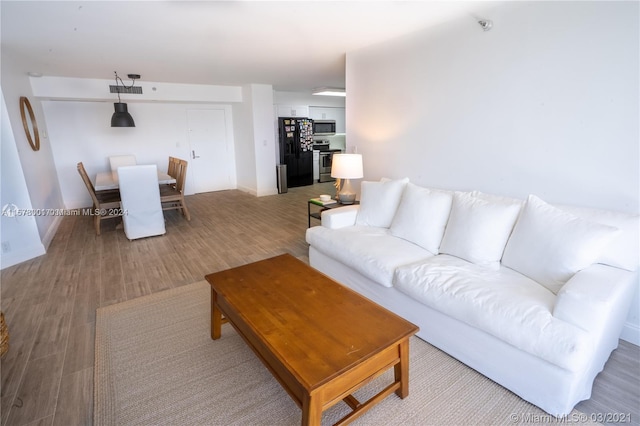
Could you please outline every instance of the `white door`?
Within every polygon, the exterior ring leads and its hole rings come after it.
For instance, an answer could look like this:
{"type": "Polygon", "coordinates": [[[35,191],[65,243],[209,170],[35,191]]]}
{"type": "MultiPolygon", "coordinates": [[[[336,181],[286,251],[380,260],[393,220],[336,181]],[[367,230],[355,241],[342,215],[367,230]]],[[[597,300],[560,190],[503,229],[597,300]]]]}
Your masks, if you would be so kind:
{"type": "Polygon", "coordinates": [[[233,165],[234,158],[227,140],[225,109],[192,109],[187,111],[188,134],[190,147],[189,174],[191,181],[191,187],[195,193],[232,189],[232,176],[234,172],[233,165]]]}

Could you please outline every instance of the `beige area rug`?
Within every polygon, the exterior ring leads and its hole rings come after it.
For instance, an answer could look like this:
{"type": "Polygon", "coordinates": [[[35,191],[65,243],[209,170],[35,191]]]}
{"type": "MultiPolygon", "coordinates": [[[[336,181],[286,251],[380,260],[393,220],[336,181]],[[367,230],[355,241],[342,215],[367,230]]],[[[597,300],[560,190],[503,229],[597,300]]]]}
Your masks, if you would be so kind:
{"type": "MultiPolygon", "coordinates": [[[[300,425],[301,411],[229,324],[224,324],[221,340],[210,340],[210,287],[203,281],[97,310],[94,404],[94,424],[99,425],[300,425]]],[[[392,394],[353,423],[367,425],[393,425],[546,424],[555,422],[542,411],[430,345],[415,337],[410,342],[410,394],[404,401],[392,394]]],[[[390,371],[355,394],[362,402],[391,381],[390,371]]],[[[348,411],[346,404],[340,403],[323,413],[322,424],[332,424],[348,411]]]]}

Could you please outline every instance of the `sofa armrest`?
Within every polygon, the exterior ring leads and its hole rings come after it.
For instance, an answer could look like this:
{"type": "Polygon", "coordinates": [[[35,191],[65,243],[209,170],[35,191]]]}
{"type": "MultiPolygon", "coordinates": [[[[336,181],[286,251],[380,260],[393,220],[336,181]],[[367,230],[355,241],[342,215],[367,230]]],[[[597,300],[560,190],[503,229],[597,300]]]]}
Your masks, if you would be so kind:
{"type": "Polygon", "coordinates": [[[595,264],[576,273],[558,292],[553,312],[553,316],[588,331],[600,334],[610,332],[617,333],[616,340],[626,319],[637,279],[637,274],[632,272],[601,264],[595,264]]]}
{"type": "Polygon", "coordinates": [[[322,226],[332,229],[336,229],[355,225],[357,216],[359,209],[359,205],[350,205],[342,207],[326,210],[321,213],[321,218],[322,226]]]}

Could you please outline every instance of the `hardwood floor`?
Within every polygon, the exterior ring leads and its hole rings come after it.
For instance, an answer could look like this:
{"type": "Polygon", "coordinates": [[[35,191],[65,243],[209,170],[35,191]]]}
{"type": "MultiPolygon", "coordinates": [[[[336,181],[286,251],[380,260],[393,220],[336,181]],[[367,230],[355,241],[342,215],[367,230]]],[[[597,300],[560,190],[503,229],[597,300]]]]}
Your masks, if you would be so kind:
{"type": "MultiPolygon", "coordinates": [[[[259,198],[237,191],[214,192],[185,197],[193,219],[188,223],[177,211],[166,211],[167,231],[165,236],[128,241],[121,229],[116,230],[117,219],[102,222],[102,235],[96,237],[90,217],[65,217],[46,255],[3,270],[1,274],[1,305],[9,326],[10,350],[1,361],[0,425],[92,425],[95,318],[96,308],[202,280],[206,274],[288,252],[308,262],[308,248],[303,236],[307,225],[307,200],[322,193],[334,193],[332,183],[325,183],[301,188],[290,188],[289,193],[259,198]]],[[[577,407],[588,413],[632,412],[632,423],[638,424],[640,400],[640,348],[622,341],[602,374],[597,378],[592,398],[577,407]]]]}

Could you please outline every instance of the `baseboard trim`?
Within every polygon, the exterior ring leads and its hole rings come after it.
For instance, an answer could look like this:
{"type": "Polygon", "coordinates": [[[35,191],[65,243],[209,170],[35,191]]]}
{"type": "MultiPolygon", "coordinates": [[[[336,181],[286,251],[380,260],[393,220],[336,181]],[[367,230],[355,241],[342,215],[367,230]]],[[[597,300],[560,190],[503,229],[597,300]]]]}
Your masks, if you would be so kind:
{"type": "Polygon", "coordinates": [[[248,193],[254,196],[259,197],[266,196],[275,195],[279,194],[277,188],[270,189],[268,190],[264,190],[258,191],[257,189],[253,188],[245,187],[247,186],[238,185],[236,189],[243,192],[248,193]]]}
{"type": "Polygon", "coordinates": [[[256,189],[238,185],[237,188],[237,190],[247,193],[251,194],[249,195],[257,196],[257,192],[256,189]]]}
{"type": "Polygon", "coordinates": [[[260,191],[257,195],[258,197],[275,195],[279,194],[277,189],[271,189],[270,190],[260,191]]]}
{"type": "Polygon", "coordinates": [[[51,225],[47,231],[42,241],[43,246],[47,251],[52,241],[55,236],[63,218],[63,216],[54,216],[54,219],[51,225]]]}
{"type": "Polygon", "coordinates": [[[624,326],[620,337],[621,339],[633,344],[640,346],[640,328],[638,325],[627,322],[624,326]]]}

